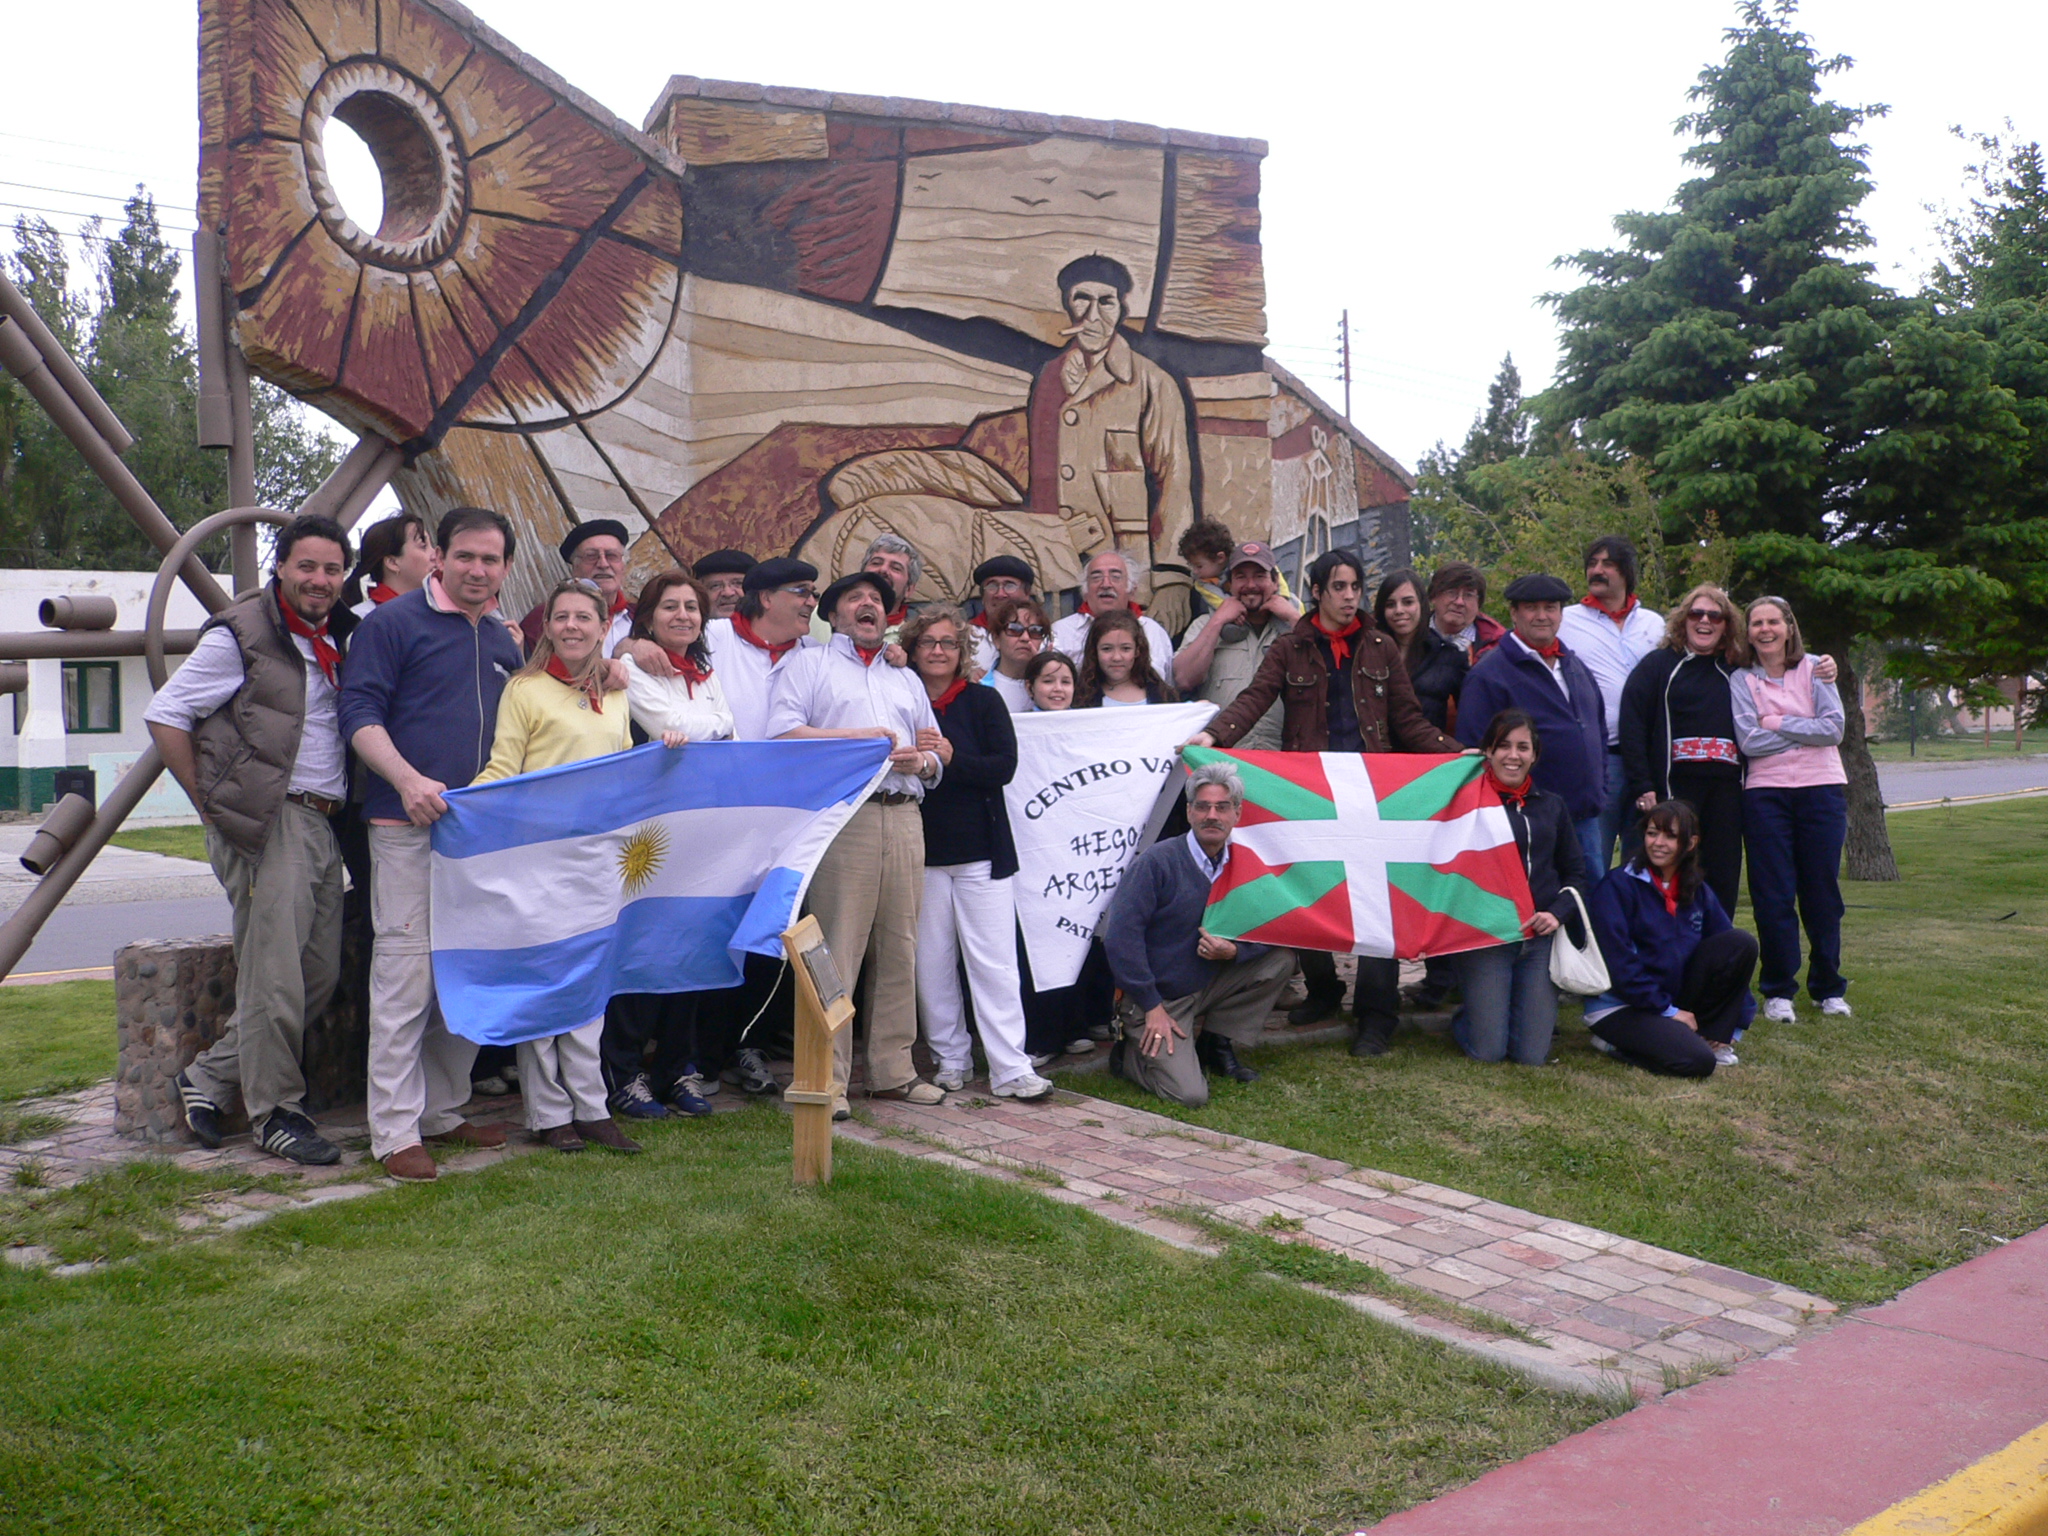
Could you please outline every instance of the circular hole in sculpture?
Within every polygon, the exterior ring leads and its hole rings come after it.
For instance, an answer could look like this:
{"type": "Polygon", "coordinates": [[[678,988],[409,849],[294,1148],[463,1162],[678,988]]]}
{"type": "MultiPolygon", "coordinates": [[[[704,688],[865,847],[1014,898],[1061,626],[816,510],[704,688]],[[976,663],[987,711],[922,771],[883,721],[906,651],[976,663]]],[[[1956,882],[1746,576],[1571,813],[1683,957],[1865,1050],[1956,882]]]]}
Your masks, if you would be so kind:
{"type": "Polygon", "coordinates": [[[374,229],[378,239],[398,246],[420,239],[432,229],[446,199],[442,156],[426,126],[406,103],[391,95],[372,90],[356,92],[336,104],[330,123],[340,123],[347,133],[327,135],[326,143],[351,137],[368,152],[379,184],[379,216],[374,224],[355,217],[348,193],[329,163],[338,194],[360,228],[374,229]]]}
{"type": "Polygon", "coordinates": [[[386,205],[383,174],[369,144],[354,128],[337,118],[330,118],[322,128],[321,141],[326,163],[326,172],[336,199],[348,219],[366,233],[380,230],[386,205]]]}

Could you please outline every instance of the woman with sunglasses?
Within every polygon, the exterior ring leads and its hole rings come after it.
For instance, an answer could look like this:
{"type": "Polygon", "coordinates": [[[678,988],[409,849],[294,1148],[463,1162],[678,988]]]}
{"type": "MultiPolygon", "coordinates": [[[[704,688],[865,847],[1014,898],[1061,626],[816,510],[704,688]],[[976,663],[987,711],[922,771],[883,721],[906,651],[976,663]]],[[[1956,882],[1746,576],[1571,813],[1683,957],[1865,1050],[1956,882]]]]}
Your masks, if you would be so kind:
{"type": "MultiPolygon", "coordinates": [[[[1672,610],[1661,645],[1635,666],[1622,690],[1618,735],[1629,805],[1638,816],[1666,799],[1681,799],[1693,807],[1700,824],[1699,862],[1705,879],[1726,912],[1734,912],[1739,892],[1743,852],[1743,768],[1734,723],[1729,681],[1749,658],[1741,612],[1721,587],[1703,582],[1686,594],[1672,610]]],[[[1623,851],[1631,851],[1637,840],[1634,814],[1622,830],[1623,851]]]]}
{"type": "Polygon", "coordinates": [[[1051,628],[1049,617],[1035,598],[1027,596],[997,600],[986,612],[987,630],[994,640],[995,664],[981,680],[999,695],[1011,713],[1024,713],[1033,709],[1026,673],[1031,661],[1044,650],[1051,628]]]}

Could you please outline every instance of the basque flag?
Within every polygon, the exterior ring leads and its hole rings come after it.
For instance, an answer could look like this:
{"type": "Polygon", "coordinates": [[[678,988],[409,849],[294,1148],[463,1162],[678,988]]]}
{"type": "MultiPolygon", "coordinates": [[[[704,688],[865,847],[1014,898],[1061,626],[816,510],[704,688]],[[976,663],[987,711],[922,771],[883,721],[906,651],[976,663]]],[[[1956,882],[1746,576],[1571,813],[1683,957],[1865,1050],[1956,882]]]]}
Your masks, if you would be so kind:
{"type": "Polygon", "coordinates": [[[433,827],[431,943],[439,1005],[452,1032],[482,1044],[515,1044],[572,1029],[596,1017],[616,993],[683,993],[738,985],[744,952],[781,956],[780,934],[794,921],[817,863],[838,832],[886,774],[891,742],[879,738],[691,743],[675,751],[657,744],[446,793],[449,810],[433,827]]]}
{"type": "Polygon", "coordinates": [[[1189,746],[1182,753],[1191,768],[1214,760],[1229,760],[1244,783],[1246,800],[1227,866],[1212,886],[1204,927],[1215,936],[1302,949],[1416,960],[1518,940],[1534,909],[1526,874],[1506,812],[1485,779],[1481,757],[1393,753],[1226,752],[1189,746]]]}

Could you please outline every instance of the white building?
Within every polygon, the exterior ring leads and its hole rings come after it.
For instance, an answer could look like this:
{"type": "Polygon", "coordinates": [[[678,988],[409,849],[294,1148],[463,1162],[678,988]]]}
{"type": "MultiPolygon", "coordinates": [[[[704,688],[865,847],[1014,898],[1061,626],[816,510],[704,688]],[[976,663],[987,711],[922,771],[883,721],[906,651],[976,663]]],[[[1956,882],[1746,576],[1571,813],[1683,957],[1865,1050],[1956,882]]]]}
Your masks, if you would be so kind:
{"type": "MultiPolygon", "coordinates": [[[[150,741],[142,715],[154,694],[143,657],[77,661],[29,660],[27,692],[8,695],[0,738],[0,809],[39,811],[55,798],[55,774],[62,767],[94,769],[97,796],[102,801],[150,741]]],[[[117,606],[116,630],[141,631],[155,573],[46,570],[0,570],[0,631],[51,633],[38,622],[38,607],[44,599],[62,595],[111,597],[117,606]]],[[[138,820],[193,816],[191,804],[166,773],[136,811],[138,820]]],[[[165,625],[172,630],[199,628],[207,613],[181,583],[172,584],[165,625]]],[[[169,657],[173,667],[183,658],[169,657]]]]}

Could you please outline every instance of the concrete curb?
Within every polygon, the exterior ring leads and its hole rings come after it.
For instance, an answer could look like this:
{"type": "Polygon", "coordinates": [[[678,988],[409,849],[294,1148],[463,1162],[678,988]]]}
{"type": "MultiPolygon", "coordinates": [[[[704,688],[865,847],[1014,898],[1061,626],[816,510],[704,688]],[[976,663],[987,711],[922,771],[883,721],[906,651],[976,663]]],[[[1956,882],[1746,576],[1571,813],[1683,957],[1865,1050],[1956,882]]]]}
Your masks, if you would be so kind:
{"type": "Polygon", "coordinates": [[[2037,1536],[2048,1529],[2048,1425],[2044,1425],[1960,1472],[1854,1527],[1846,1536],[2037,1536]]]}

